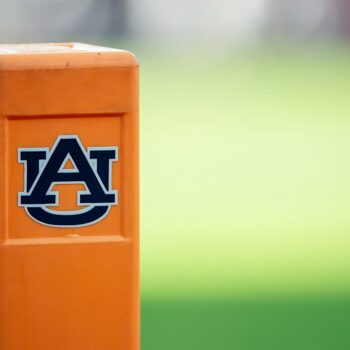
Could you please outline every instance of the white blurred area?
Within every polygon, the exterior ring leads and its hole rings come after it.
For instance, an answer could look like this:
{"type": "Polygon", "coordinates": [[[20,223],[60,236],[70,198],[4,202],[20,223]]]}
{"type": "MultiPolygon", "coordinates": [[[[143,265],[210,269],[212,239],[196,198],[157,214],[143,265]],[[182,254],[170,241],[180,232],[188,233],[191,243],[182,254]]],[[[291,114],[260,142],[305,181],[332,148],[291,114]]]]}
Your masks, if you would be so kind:
{"type": "Polygon", "coordinates": [[[113,40],[118,38],[138,40],[148,43],[166,45],[182,44],[237,45],[253,43],[272,38],[321,39],[326,39],[342,36],[347,36],[350,32],[350,0],[178,0],[13,0],[0,0],[0,39],[1,43],[14,42],[70,40],[113,40]]]}
{"type": "Polygon", "coordinates": [[[219,44],[228,43],[237,43],[255,40],[260,36],[269,15],[269,11],[268,0],[248,0],[242,1],[222,0],[218,1],[212,0],[180,0],[176,1],[142,0],[142,1],[133,1],[131,23],[133,32],[137,35],[144,35],[146,38],[158,41],[165,45],[167,42],[208,43],[215,43],[219,44]]]}
{"type": "Polygon", "coordinates": [[[130,19],[134,33],[164,44],[175,42],[222,44],[227,45],[244,44],[281,36],[288,36],[295,38],[336,35],[338,30],[338,12],[341,6],[341,1],[333,0],[224,0],[217,1],[213,0],[182,0],[172,1],[150,0],[132,1],[132,15],[130,19]]]}

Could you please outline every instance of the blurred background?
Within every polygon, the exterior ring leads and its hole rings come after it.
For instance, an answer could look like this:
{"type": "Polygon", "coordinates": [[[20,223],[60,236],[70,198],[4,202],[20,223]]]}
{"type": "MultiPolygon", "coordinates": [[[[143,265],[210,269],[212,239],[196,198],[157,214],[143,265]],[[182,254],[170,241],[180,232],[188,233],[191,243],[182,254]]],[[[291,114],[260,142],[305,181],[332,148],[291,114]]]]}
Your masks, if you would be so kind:
{"type": "Polygon", "coordinates": [[[350,349],[350,58],[350,0],[186,0],[169,1],[149,0],[0,0],[0,43],[70,41],[81,41],[132,50],[138,57],[141,65],[141,219],[142,247],[142,350],[202,349],[275,350],[350,349]]]}

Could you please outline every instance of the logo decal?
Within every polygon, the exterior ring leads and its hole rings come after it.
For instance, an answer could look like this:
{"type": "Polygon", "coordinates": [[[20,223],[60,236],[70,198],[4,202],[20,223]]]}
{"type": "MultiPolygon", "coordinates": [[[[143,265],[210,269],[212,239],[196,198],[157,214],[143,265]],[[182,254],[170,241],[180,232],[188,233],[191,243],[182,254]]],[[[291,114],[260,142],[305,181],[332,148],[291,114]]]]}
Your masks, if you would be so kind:
{"type": "Polygon", "coordinates": [[[52,148],[18,148],[18,162],[24,164],[24,192],[18,192],[18,205],[24,207],[29,217],[42,224],[57,227],[75,227],[91,225],[103,219],[108,213],[112,205],[116,205],[118,201],[118,192],[112,189],[112,162],[118,161],[118,147],[88,147],[86,151],[80,141],[79,137],[75,135],[62,135],[57,138],[52,148]],[[61,211],[48,208],[59,206],[59,192],[51,190],[55,184],[84,184],[86,190],[77,192],[77,205],[84,208],[71,211],[65,210],[61,211]],[[67,161],[71,164],[73,168],[65,168],[67,161]]]}

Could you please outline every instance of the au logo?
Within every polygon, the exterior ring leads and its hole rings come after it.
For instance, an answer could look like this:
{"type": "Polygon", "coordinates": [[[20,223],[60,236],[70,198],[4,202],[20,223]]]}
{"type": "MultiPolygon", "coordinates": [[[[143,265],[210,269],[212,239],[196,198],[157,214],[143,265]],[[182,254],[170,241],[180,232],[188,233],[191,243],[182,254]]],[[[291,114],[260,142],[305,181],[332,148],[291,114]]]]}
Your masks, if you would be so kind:
{"type": "Polygon", "coordinates": [[[112,162],[118,161],[118,147],[89,147],[85,149],[76,135],[63,135],[58,137],[51,148],[18,148],[18,162],[24,164],[24,192],[18,193],[18,204],[24,208],[30,217],[41,224],[57,227],[75,227],[91,225],[103,219],[108,213],[112,205],[116,205],[118,200],[116,191],[112,189],[112,162]],[[59,192],[51,190],[55,184],[81,184],[85,185],[85,191],[77,191],[77,205],[83,208],[71,211],[50,209],[59,205],[59,192]],[[72,169],[64,168],[68,160],[74,165],[72,169]]]}

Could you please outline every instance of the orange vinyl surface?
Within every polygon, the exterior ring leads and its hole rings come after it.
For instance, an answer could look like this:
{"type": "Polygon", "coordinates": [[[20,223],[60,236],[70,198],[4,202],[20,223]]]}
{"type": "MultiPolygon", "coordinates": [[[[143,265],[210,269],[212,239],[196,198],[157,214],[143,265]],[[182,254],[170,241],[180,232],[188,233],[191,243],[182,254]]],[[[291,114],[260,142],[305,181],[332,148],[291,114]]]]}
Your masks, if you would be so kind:
{"type": "MultiPolygon", "coordinates": [[[[0,213],[0,350],[139,350],[139,301],[138,178],[138,64],[133,55],[128,52],[80,44],[0,45],[0,184],[1,190],[0,213]],[[19,150],[45,148],[52,150],[57,138],[69,135],[79,138],[83,148],[114,147],[118,150],[118,158],[110,164],[110,189],[117,192],[117,202],[100,221],[79,226],[50,226],[34,220],[23,205],[19,205],[19,194],[25,191],[25,166],[19,160],[19,150]]],[[[78,192],[88,189],[85,183],[64,184],[58,183],[53,185],[52,190],[58,193],[59,202],[57,206],[45,206],[45,210],[55,213],[74,212],[90,206],[77,203],[78,192]]],[[[75,166],[68,162],[64,169],[69,169],[75,166]]]]}

